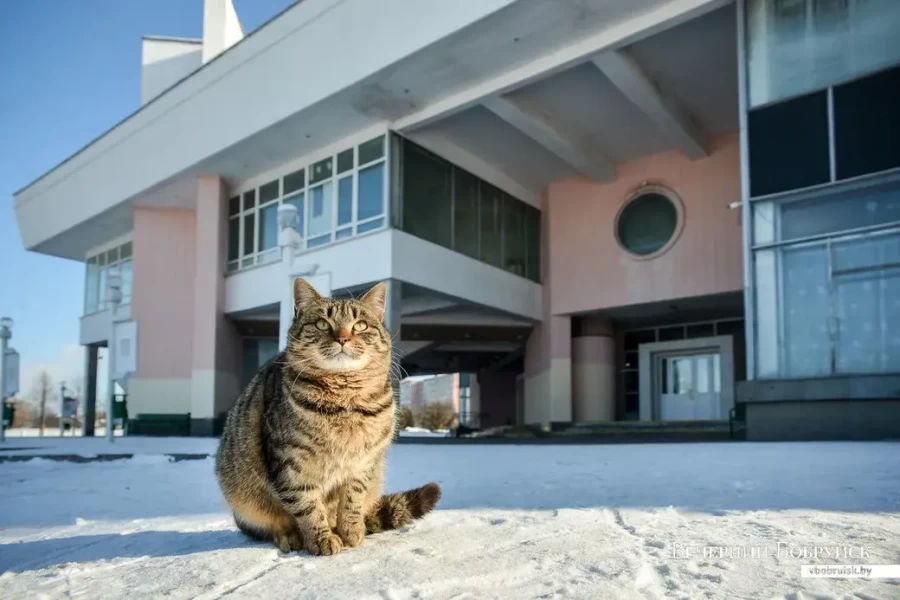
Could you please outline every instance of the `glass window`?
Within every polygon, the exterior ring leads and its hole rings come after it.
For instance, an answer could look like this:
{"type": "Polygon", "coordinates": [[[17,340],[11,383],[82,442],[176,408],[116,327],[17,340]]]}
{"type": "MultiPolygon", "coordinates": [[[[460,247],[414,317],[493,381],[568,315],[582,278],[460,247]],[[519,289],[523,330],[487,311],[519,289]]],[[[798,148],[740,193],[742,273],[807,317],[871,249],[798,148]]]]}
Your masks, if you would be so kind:
{"type": "Polygon", "coordinates": [[[330,178],[333,171],[332,160],[331,156],[314,164],[310,168],[310,186],[330,178]]]}
{"type": "Polygon", "coordinates": [[[310,190],[308,196],[308,229],[307,234],[310,246],[323,244],[328,240],[318,237],[327,232],[329,240],[332,224],[333,184],[329,182],[310,190]]]}
{"type": "Polygon", "coordinates": [[[479,213],[479,179],[462,169],[454,168],[454,250],[476,259],[478,258],[479,213]]]}
{"type": "Polygon", "coordinates": [[[481,260],[498,267],[502,266],[502,237],[500,211],[502,192],[496,188],[482,181],[480,187],[480,248],[481,260]]]}
{"type": "Polygon", "coordinates": [[[277,246],[278,240],[277,204],[272,204],[260,210],[260,223],[259,230],[258,247],[260,251],[268,250],[277,246]]]}
{"type": "Polygon", "coordinates": [[[540,263],[541,255],[541,241],[540,237],[541,229],[541,215],[540,211],[530,206],[526,206],[526,276],[530,279],[536,282],[540,282],[541,278],[541,267],[540,263]]]}
{"type": "Polygon", "coordinates": [[[227,257],[228,261],[238,260],[239,256],[240,228],[240,222],[239,218],[231,218],[228,223],[228,248],[227,257]]]}
{"type": "Polygon", "coordinates": [[[656,192],[646,192],[628,202],[619,215],[616,224],[616,235],[621,246],[628,251],[639,256],[647,256],[659,251],[670,241],[676,232],[678,220],[677,210],[673,202],[664,194],[656,192]]]}
{"type": "Polygon", "coordinates": [[[120,258],[125,259],[131,257],[133,250],[133,246],[132,242],[128,242],[121,246],[120,251],[120,258]]]}
{"type": "Polygon", "coordinates": [[[684,339],[685,335],[684,326],[679,325],[679,326],[668,327],[659,329],[658,338],[660,342],[680,340],[684,339]]]}
{"type": "Polygon", "coordinates": [[[451,184],[452,170],[450,164],[436,156],[411,144],[404,143],[403,170],[403,224],[406,231],[413,235],[449,248],[452,244],[451,235],[451,184]]]}
{"type": "Polygon", "coordinates": [[[900,282],[900,232],[848,239],[834,244],[834,310],[838,323],[835,353],[835,371],[842,374],[892,372],[900,371],[900,282]]]}
{"type": "Polygon", "coordinates": [[[747,0],[746,7],[749,96],[751,106],[769,103],[845,81],[900,63],[900,44],[896,43],[896,33],[900,28],[900,3],[895,0],[747,0]]]}
{"type": "Polygon", "coordinates": [[[361,221],[384,213],[384,173],[385,165],[382,163],[359,170],[358,176],[358,214],[357,219],[361,221]]]}
{"type": "Polygon", "coordinates": [[[117,247],[107,251],[107,264],[112,264],[118,262],[119,258],[119,248],[117,247]]]}
{"type": "Polygon", "coordinates": [[[98,296],[99,282],[99,269],[96,256],[87,260],[86,272],[85,293],[85,314],[89,314],[97,311],[99,298],[98,296]]]}
{"type": "Polygon", "coordinates": [[[505,194],[502,201],[503,219],[503,254],[504,268],[508,271],[524,277],[525,273],[525,263],[526,241],[524,204],[505,194]]]}
{"type": "Polygon", "coordinates": [[[241,206],[240,196],[237,196],[230,198],[229,203],[229,213],[228,211],[229,216],[237,215],[240,212],[241,206]]]}
{"type": "Polygon", "coordinates": [[[290,194],[305,187],[305,171],[303,168],[284,177],[283,184],[283,192],[285,195],[290,194]]]}
{"type": "Polygon", "coordinates": [[[357,226],[357,233],[359,234],[378,229],[384,226],[384,217],[381,218],[372,220],[357,226]]]}
{"type": "Polygon", "coordinates": [[[133,269],[132,262],[130,259],[122,262],[120,267],[122,298],[122,303],[125,304],[130,303],[132,298],[133,274],[133,269]]]}
{"type": "Polygon", "coordinates": [[[263,204],[276,199],[280,196],[279,189],[280,180],[275,180],[264,185],[259,188],[259,200],[260,204],[263,204]]]}
{"type": "Polygon", "coordinates": [[[754,244],[761,244],[795,239],[900,221],[900,187],[893,181],[860,189],[839,190],[834,192],[821,192],[802,200],[778,202],[763,202],[754,204],[754,244]]]}
{"type": "Polygon", "coordinates": [[[253,255],[256,251],[255,244],[255,213],[244,215],[243,220],[243,256],[253,255]]]}
{"type": "Polygon", "coordinates": [[[697,374],[696,389],[697,393],[708,393],[710,390],[710,384],[711,374],[709,366],[711,357],[709,356],[702,355],[697,357],[696,358],[696,366],[697,374]]]}
{"type": "MultiPolygon", "coordinates": [[[[894,168],[900,166],[900,94],[900,67],[833,88],[836,165],[836,179],[843,179],[894,168]]],[[[894,44],[900,46],[900,40],[894,44]]]]}
{"type": "Polygon", "coordinates": [[[352,148],[338,154],[337,159],[337,171],[339,175],[354,168],[354,151],[352,148]]]}
{"type": "Polygon", "coordinates": [[[830,180],[827,98],[826,92],[820,92],[778,104],[761,108],[748,113],[748,133],[750,192],[754,197],[825,183],[830,180]]]}
{"type": "Polygon", "coordinates": [[[243,210],[245,211],[250,210],[254,208],[256,204],[256,190],[249,190],[243,194],[243,210]]]}
{"type": "Polygon", "coordinates": [[[301,237],[303,237],[305,232],[304,223],[304,212],[305,208],[304,203],[304,193],[300,193],[284,199],[283,203],[292,205],[297,208],[298,220],[297,230],[301,237]]]}
{"type": "Polygon", "coordinates": [[[663,359],[671,362],[673,385],[671,393],[682,395],[690,393],[693,389],[693,372],[692,368],[693,358],[675,358],[673,359],[663,359]]]}
{"type": "Polygon", "coordinates": [[[780,256],[784,275],[782,293],[784,356],[782,368],[785,375],[795,377],[827,375],[830,371],[829,306],[827,289],[828,271],[828,258],[825,244],[815,244],[784,249],[780,256]]]}
{"type": "Polygon", "coordinates": [[[638,351],[640,344],[656,342],[656,330],[652,329],[648,329],[646,330],[642,330],[626,332],[624,335],[624,347],[625,351],[638,351]]]}
{"type": "Polygon", "coordinates": [[[101,268],[99,272],[98,291],[98,304],[97,306],[98,310],[105,310],[108,296],[108,272],[107,268],[101,268]]]}
{"type": "Polygon", "coordinates": [[[384,157],[384,144],[385,136],[382,135],[375,138],[364,143],[359,146],[359,164],[364,165],[384,157]]]}
{"type": "Polygon", "coordinates": [[[687,338],[691,339],[698,338],[711,337],[715,335],[715,329],[714,324],[710,323],[704,324],[687,325],[687,338]]]}
{"type": "Polygon", "coordinates": [[[344,239],[348,238],[352,236],[352,227],[348,227],[346,228],[337,230],[335,237],[337,241],[338,240],[344,239]]]}
{"type": "Polygon", "coordinates": [[[259,370],[259,364],[258,359],[259,355],[258,348],[258,340],[251,338],[245,338],[242,340],[241,363],[241,377],[242,381],[241,386],[246,387],[259,370]]]}
{"type": "Polygon", "coordinates": [[[338,221],[338,225],[344,225],[350,223],[353,217],[353,176],[341,178],[338,183],[338,212],[337,217],[338,221]]]}

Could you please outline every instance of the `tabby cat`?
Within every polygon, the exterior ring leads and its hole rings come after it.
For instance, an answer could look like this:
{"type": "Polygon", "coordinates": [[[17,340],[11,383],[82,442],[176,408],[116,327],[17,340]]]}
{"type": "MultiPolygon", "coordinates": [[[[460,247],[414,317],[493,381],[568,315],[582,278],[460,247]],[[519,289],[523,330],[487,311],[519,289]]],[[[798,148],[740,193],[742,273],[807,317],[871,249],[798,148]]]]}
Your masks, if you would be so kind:
{"type": "Polygon", "coordinates": [[[330,555],[361,544],[365,534],[401,527],[433,510],[442,492],[435,482],[401,493],[382,495],[386,451],[396,431],[395,397],[391,383],[391,337],[384,325],[386,286],[378,284],[357,300],[324,299],[308,282],[297,278],[294,287],[295,316],[288,335],[287,348],[263,366],[230,409],[216,459],[216,476],[240,530],[252,538],[271,541],[284,552],[306,548],[312,554],[330,555]]]}

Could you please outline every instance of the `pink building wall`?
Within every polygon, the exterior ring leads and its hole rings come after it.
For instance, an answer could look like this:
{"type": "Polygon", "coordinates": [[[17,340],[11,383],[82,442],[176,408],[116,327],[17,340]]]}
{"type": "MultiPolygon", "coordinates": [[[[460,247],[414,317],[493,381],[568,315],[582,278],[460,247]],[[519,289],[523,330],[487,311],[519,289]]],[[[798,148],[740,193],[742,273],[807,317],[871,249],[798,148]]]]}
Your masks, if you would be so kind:
{"type": "Polygon", "coordinates": [[[549,285],[550,312],[555,315],[741,290],[743,286],[740,210],[729,210],[728,204],[740,200],[739,136],[735,133],[712,138],[710,156],[692,161],[676,150],[651,155],[618,166],[615,181],[601,184],[583,177],[573,177],[550,184],[544,215],[548,222],[549,262],[545,286],[549,285]],[[648,260],[633,257],[619,246],[614,232],[616,216],[632,192],[645,183],[662,185],[676,192],[682,200],[684,211],[684,226],[677,241],[663,254],[648,260]]]}
{"type": "Polygon", "coordinates": [[[196,250],[195,235],[196,225],[195,212],[190,210],[134,207],[134,275],[131,313],[137,324],[138,349],[136,377],[154,379],[188,379],[192,376],[193,355],[195,254],[196,250]]]}

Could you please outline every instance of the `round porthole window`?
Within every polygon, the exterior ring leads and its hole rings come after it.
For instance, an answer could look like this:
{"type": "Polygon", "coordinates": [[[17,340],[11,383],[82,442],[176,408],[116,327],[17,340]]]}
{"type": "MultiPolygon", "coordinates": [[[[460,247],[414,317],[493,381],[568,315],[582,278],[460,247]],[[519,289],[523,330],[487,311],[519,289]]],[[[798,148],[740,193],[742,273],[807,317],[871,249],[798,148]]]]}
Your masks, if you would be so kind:
{"type": "Polygon", "coordinates": [[[645,189],[634,196],[621,210],[616,222],[616,236],[621,246],[630,253],[642,257],[647,257],[659,252],[672,242],[678,233],[679,221],[679,209],[672,195],[660,189],[645,189]]]}

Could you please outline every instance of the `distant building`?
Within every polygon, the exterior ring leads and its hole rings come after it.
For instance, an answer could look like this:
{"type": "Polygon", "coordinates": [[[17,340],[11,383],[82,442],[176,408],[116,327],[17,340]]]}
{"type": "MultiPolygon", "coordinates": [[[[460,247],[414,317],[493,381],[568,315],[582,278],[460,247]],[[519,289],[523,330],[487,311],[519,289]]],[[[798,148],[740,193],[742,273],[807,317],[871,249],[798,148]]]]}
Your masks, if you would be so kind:
{"type": "Polygon", "coordinates": [[[434,376],[422,379],[404,379],[400,385],[400,396],[399,401],[401,406],[408,406],[414,410],[430,403],[445,403],[453,407],[453,413],[459,413],[461,408],[460,403],[460,374],[454,373],[434,376]]]}
{"type": "Polygon", "coordinates": [[[136,370],[127,383],[130,429],[215,434],[242,384],[278,349],[279,333],[290,318],[285,264],[305,269],[331,294],[350,296],[381,280],[390,283],[388,325],[409,374],[469,373],[463,412],[484,413],[491,424],[641,420],[726,420],[735,407],[745,408],[749,438],[880,437],[900,434],[900,47],[900,3],[895,0],[673,0],[548,2],[544,0],[344,0],[302,0],[245,37],[230,0],[205,0],[203,40],[145,38],[140,109],[15,195],[15,212],[26,249],[85,262],[87,287],[80,342],[89,348],[86,382],[95,382],[97,348],[109,339],[108,274],[122,275],[124,300],[119,317],[134,323],[136,370]],[[279,249],[279,205],[298,208],[299,249],[279,249]]]}

